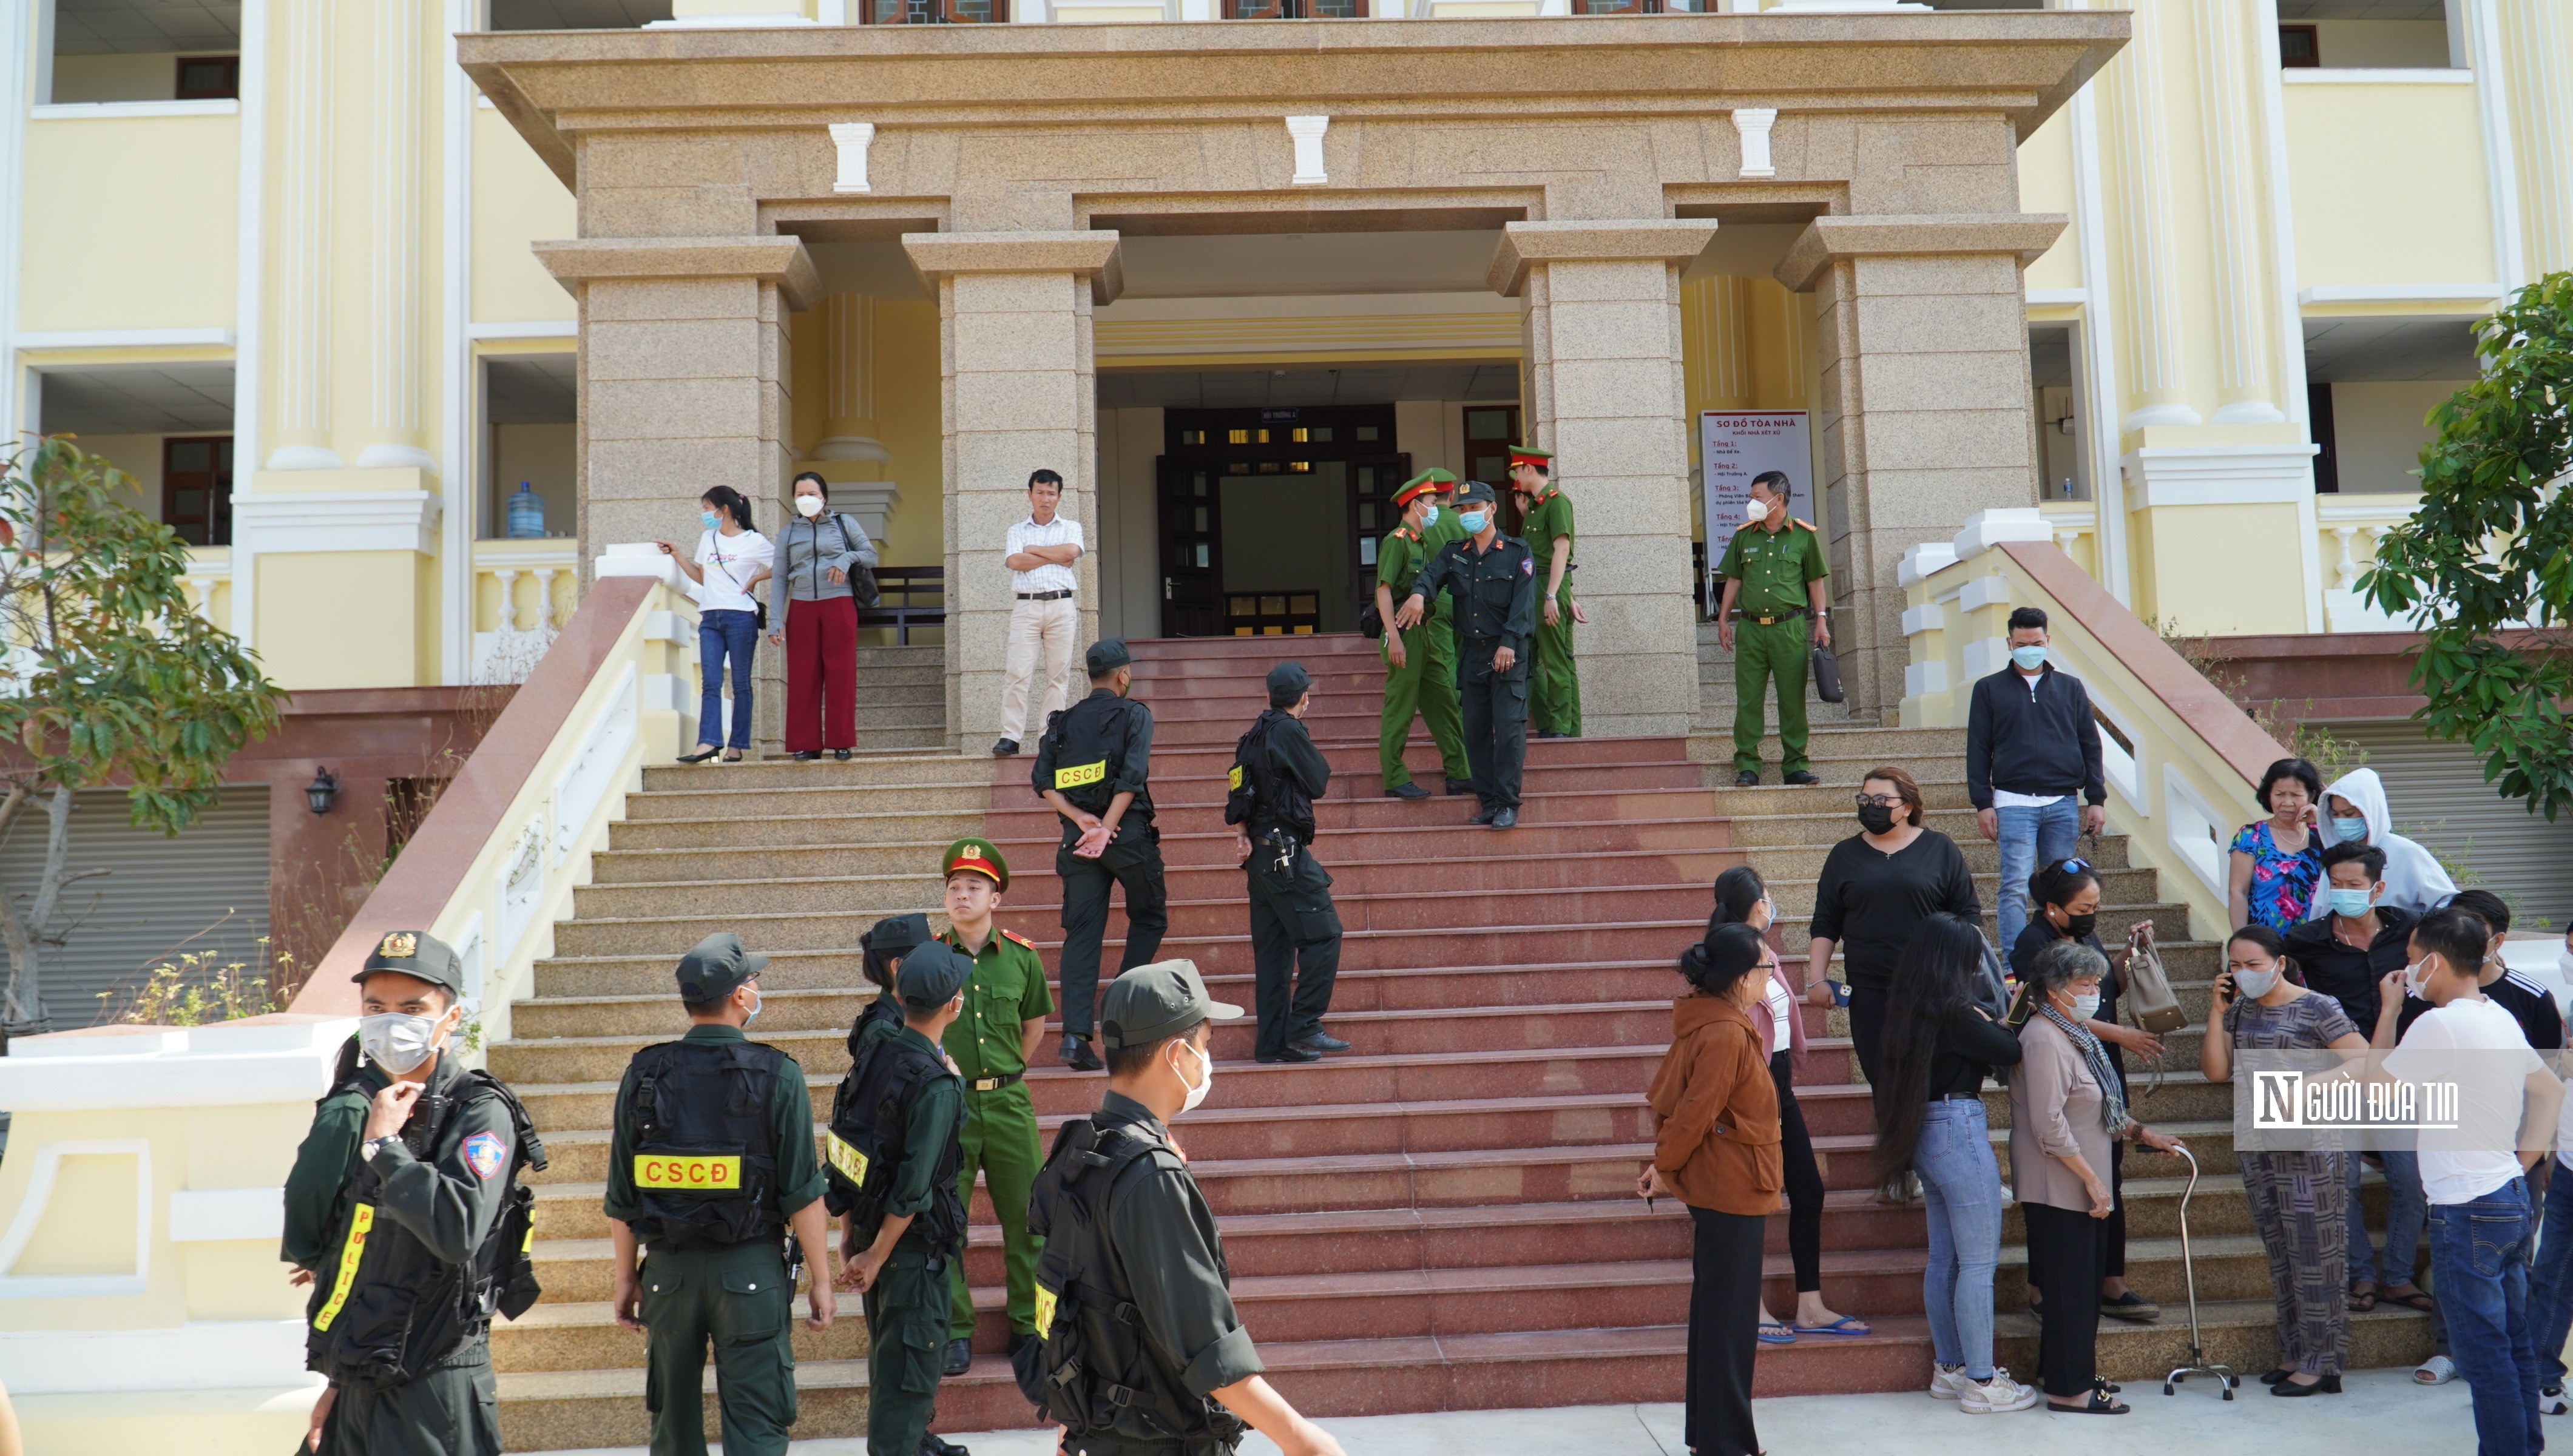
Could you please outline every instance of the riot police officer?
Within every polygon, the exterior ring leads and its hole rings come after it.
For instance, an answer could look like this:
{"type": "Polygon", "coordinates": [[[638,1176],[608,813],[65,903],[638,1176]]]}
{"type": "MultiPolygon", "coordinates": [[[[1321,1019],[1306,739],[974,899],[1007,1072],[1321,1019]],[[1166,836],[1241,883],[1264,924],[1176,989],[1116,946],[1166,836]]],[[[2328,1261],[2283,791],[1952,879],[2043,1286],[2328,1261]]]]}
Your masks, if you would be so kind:
{"type": "Polygon", "coordinates": [[[899,967],[910,951],[934,939],[925,914],[918,912],[882,919],[861,936],[862,974],[878,993],[861,1009],[850,1030],[846,1045],[853,1064],[872,1041],[899,1031],[905,1022],[894,986],[899,967]]]}
{"type": "Polygon", "coordinates": [[[1154,724],[1150,708],[1131,699],[1132,658],[1123,639],[1105,639],[1087,650],[1090,695],[1052,718],[1040,743],[1031,782],[1064,821],[1056,868],[1065,896],[1061,916],[1066,937],[1059,964],[1065,1035],[1061,1062],[1083,1072],[1104,1067],[1090,1047],[1111,881],[1125,891],[1128,930],[1121,971],[1153,961],[1167,928],[1165,869],[1147,781],[1154,724]]]}
{"type": "Polygon", "coordinates": [[[1061,1449],[1073,1456],[1206,1456],[1233,1448],[1248,1427],[1268,1436],[1287,1456],[1343,1456],[1337,1442],[1294,1410],[1263,1378],[1263,1364],[1229,1294],[1229,1275],[1216,1218],[1168,1131],[1168,1120],[1200,1105],[1213,1086],[1211,1026],[1242,1017],[1241,1008],[1212,1002],[1194,964],[1176,960],[1128,971],[1107,988],[1100,1025],[1111,1073],[1099,1113],[1065,1123],[1033,1192],[1030,1218],[1049,1240],[1039,1271],[1040,1334],[1014,1363],[1022,1390],[1065,1429],[1061,1449]]]}
{"type": "Polygon", "coordinates": [[[481,1456],[500,1451],[487,1329],[494,1311],[515,1318],[537,1292],[523,1254],[532,1197],[516,1183],[521,1169],[545,1167],[544,1152],[515,1096],[493,1077],[463,1068],[448,1051],[463,1016],[459,971],[451,948],[420,931],[397,931],[383,937],[360,971],[363,1017],[329,1093],[322,1097],[287,1184],[283,1256],[299,1267],[291,1282],[312,1285],[306,1320],[308,1365],[332,1380],[315,1418],[315,1443],[324,1456],[382,1452],[481,1456]]]}
{"type": "Polygon", "coordinates": [[[760,1011],[759,973],[768,962],[728,932],[701,940],[677,965],[677,990],[692,1025],[683,1038],[636,1052],[616,1092],[603,1204],[611,1232],[615,1322],[647,1333],[647,1395],[654,1456],[704,1456],[701,1380],[712,1343],[726,1456],[783,1456],[797,1412],[791,1318],[795,1273],[788,1245],[811,1277],[808,1326],[826,1330],[836,1307],[828,1271],[828,1224],[806,1081],[798,1063],[779,1049],[745,1039],[743,1029],[760,1011]]]}
{"type": "MultiPolygon", "coordinates": [[[[962,1081],[939,1042],[962,1010],[970,961],[943,943],[932,942],[908,953],[896,977],[904,1026],[871,1042],[841,1086],[826,1142],[834,1194],[847,1204],[843,1233],[844,1264],[837,1287],[864,1291],[870,1350],[868,1456],[923,1456],[934,1449],[927,1440],[950,1315],[949,1271],[965,1252],[966,1210],[959,1184],[964,1110],[962,1081]]],[[[940,1442],[935,1451],[961,1450],[940,1442]]]]}
{"type": "Polygon", "coordinates": [[[1256,1057],[1262,1063],[1306,1063],[1350,1046],[1321,1030],[1336,973],[1342,928],[1330,895],[1331,878],[1308,850],[1316,831],[1311,801],[1326,792],[1330,769],[1301,721],[1310,705],[1310,677],[1298,662],[1289,661],[1273,668],[1265,679],[1271,705],[1239,740],[1225,819],[1237,827],[1236,850],[1247,874],[1251,933],[1255,951],[1258,1030],[1256,1057]]]}
{"type": "Polygon", "coordinates": [[[1443,590],[1454,596],[1460,694],[1466,747],[1482,809],[1470,822],[1505,829],[1515,826],[1520,797],[1528,707],[1529,646],[1535,623],[1535,558],[1524,541],[1499,533],[1492,486],[1469,479],[1457,491],[1459,523],[1468,536],[1443,547],[1429,558],[1396,616],[1395,628],[1406,629],[1423,618],[1427,600],[1443,590]]]}

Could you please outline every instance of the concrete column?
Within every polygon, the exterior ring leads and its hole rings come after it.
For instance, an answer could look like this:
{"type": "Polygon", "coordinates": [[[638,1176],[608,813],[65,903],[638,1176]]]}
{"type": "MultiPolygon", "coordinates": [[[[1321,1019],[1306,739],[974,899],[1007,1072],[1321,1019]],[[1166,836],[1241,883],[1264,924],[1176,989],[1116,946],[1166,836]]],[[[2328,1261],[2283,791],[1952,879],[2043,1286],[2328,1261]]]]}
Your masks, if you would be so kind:
{"type": "Polygon", "coordinates": [[[2118,287],[2127,410],[2120,427],[2125,433],[2150,426],[2195,425],[2204,418],[2188,402],[2181,306],[2175,279],[2177,264],[2171,228],[2171,188],[2167,170],[2172,141],[2164,116],[2160,29],[2167,16],[2161,8],[2146,6],[2133,12],[2133,40],[2100,73],[2110,178],[2115,182],[2110,204],[2116,240],[2114,277],[2118,287]]]}
{"type": "Polygon", "coordinates": [[[2268,350],[2274,323],[2266,287],[2271,275],[2258,196],[2260,135],[2252,123],[2254,93],[2248,78],[2246,54],[2256,55],[2250,25],[2272,8],[2238,0],[2201,0],[2195,35],[2215,309],[2218,405],[2211,419],[2218,424],[2276,424],[2289,419],[2279,405],[2268,350]]]}
{"type": "MultiPolygon", "coordinates": [[[[267,469],[334,469],[345,463],[332,447],[331,338],[332,334],[334,124],[337,0],[286,0],[280,6],[286,45],[274,85],[283,115],[275,131],[282,143],[277,160],[277,249],[265,289],[276,310],[267,439],[272,442],[267,469]]],[[[256,463],[245,460],[238,466],[247,473],[256,463]]]]}
{"type": "Polygon", "coordinates": [[[1899,218],[1822,218],[1809,225],[1776,271],[1782,285],[1811,295],[1822,364],[1814,420],[1821,439],[1823,520],[1832,575],[1833,632],[1852,708],[1890,713],[1901,701],[1907,649],[1900,618],[1907,601],[1896,570],[1911,545],[1951,539],[1970,514],[1987,508],[2035,505],[2038,498],[2021,273],[2068,226],[2066,217],[2002,214],[1899,218]]]}
{"type": "Polygon", "coordinates": [[[834,507],[849,512],[881,543],[902,493],[891,477],[891,453],[883,443],[876,389],[878,370],[876,328],[877,299],[864,294],[832,294],[820,311],[825,332],[824,434],[805,459],[796,462],[796,470],[817,470],[830,484],[834,507]]]}
{"type": "Polygon", "coordinates": [[[2561,80],[2573,67],[2573,17],[2558,0],[2489,0],[2502,34],[2502,64],[2507,76],[2507,99],[2514,114],[2512,136],[2520,186],[2519,200],[2528,273],[2534,277],[2573,268],[2573,97],[2567,97],[2561,80]]]}
{"type": "Polygon", "coordinates": [[[694,537],[698,497],[713,484],[729,484],[757,501],[778,499],[787,477],[790,312],[820,302],[819,278],[802,243],[792,237],[594,239],[533,244],[538,259],[579,302],[578,535],[584,564],[608,544],[694,537]]]}
{"type": "Polygon", "coordinates": [[[1679,273],[1713,238],[1713,222],[1649,221],[1509,223],[1486,281],[1497,293],[1524,298],[1529,432],[1556,455],[1557,473],[1577,511],[1574,589],[1591,621],[1575,629],[1585,732],[1596,734],[1685,734],[1700,708],[1691,584],[1687,424],[1679,273]]]}
{"type": "Polygon", "coordinates": [[[370,385],[369,431],[357,462],[362,467],[435,468],[436,462],[422,446],[421,420],[423,272],[422,197],[423,109],[421,105],[424,31],[421,0],[379,0],[374,12],[371,185],[370,385]]]}
{"type": "Polygon", "coordinates": [[[1078,567],[1081,648],[1097,637],[1099,517],[1092,308],[1122,291],[1117,234],[1112,231],[908,234],[902,239],[913,264],[934,288],[940,306],[945,563],[947,586],[947,718],[951,745],[970,750],[997,739],[1013,581],[1003,563],[1006,529],[1026,516],[1026,482],[1034,468],[1053,468],[1065,478],[1064,513],[1083,524],[1089,548],[1078,567]]]}

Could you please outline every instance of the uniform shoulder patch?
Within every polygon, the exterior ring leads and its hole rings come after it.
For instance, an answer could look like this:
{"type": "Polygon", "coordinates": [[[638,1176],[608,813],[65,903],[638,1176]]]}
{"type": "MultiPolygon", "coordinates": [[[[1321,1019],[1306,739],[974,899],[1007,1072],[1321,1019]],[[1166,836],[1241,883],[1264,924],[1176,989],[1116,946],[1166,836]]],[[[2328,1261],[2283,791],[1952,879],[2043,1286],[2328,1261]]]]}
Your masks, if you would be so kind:
{"type": "Polygon", "coordinates": [[[1004,930],[1000,932],[1004,939],[1032,951],[1037,950],[1036,944],[1026,937],[1014,932],[1004,930]]]}
{"type": "Polygon", "coordinates": [[[1792,526],[1803,529],[1809,532],[1814,532],[1818,534],[1818,528],[1811,523],[1800,518],[1791,518],[1792,526]]]}
{"type": "Polygon", "coordinates": [[[496,1133],[485,1130],[469,1134],[461,1143],[461,1150],[466,1161],[478,1177],[486,1181],[497,1175],[506,1162],[507,1152],[506,1144],[496,1133]]]}
{"type": "Polygon", "coordinates": [[[1520,566],[1523,575],[1533,576],[1534,559],[1532,555],[1523,556],[1520,566]]]}

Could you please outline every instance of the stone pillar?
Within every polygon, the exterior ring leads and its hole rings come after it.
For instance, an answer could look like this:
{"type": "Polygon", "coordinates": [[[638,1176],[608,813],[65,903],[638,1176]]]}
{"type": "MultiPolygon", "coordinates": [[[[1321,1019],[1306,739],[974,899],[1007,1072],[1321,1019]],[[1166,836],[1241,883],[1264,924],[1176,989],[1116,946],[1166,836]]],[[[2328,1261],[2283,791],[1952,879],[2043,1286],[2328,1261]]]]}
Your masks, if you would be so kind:
{"type": "Polygon", "coordinates": [[[864,294],[832,294],[821,311],[825,337],[825,434],[796,468],[817,470],[831,485],[832,504],[854,516],[880,543],[902,494],[890,477],[890,453],[881,440],[877,397],[876,299],[864,294]]]}
{"type": "Polygon", "coordinates": [[[952,747],[986,748],[998,735],[1013,580],[1002,564],[1006,528],[1025,517],[1027,479],[1035,468],[1053,468],[1065,478],[1063,512],[1083,524],[1089,548],[1078,565],[1079,648],[1096,638],[1099,533],[1096,458],[1096,404],[1091,309],[1122,291],[1117,233],[1111,231],[909,234],[902,239],[912,262],[933,288],[940,307],[946,599],[947,722],[952,747]]]}
{"type": "Polygon", "coordinates": [[[378,0],[374,13],[371,182],[370,359],[369,431],[356,463],[362,467],[436,468],[436,461],[423,448],[421,431],[422,266],[423,20],[421,0],[378,0]]]}
{"type": "Polygon", "coordinates": [[[1907,601],[1896,571],[1904,550],[1918,543],[1950,540],[1970,515],[1987,508],[2032,506],[2038,501],[2021,270],[2050,247],[2069,222],[2065,217],[2003,214],[1881,218],[1821,217],[1808,226],[1776,270],[1782,285],[1813,296],[1822,367],[1814,420],[1821,439],[1822,511],[1832,577],[1833,630],[1852,709],[1890,714],[1901,701],[1907,650],[1900,619],[1907,601]]]}
{"type": "Polygon", "coordinates": [[[810,307],[821,299],[818,275],[801,241],[785,237],[742,238],[615,238],[536,243],[532,251],[579,303],[578,534],[581,560],[588,564],[610,543],[695,539],[699,497],[712,484],[729,484],[758,502],[778,499],[787,480],[790,310],[810,307]]]}
{"type": "Polygon", "coordinates": [[[1507,226],[1487,280],[1495,292],[1524,299],[1529,433],[1556,455],[1557,472],[1576,510],[1574,590],[1591,621],[1575,629],[1585,732],[1596,734],[1685,734],[1700,708],[1690,557],[1691,519],[1679,273],[1713,238],[1714,223],[1655,219],[1634,221],[1513,223],[1507,226]]]}
{"type": "MultiPolygon", "coordinates": [[[[267,469],[335,469],[345,462],[332,446],[331,337],[332,333],[334,126],[337,0],[287,0],[281,7],[286,44],[276,85],[283,111],[277,181],[279,205],[276,257],[268,272],[267,295],[276,301],[267,469]]],[[[237,467],[247,473],[258,463],[244,460],[237,467]]]]}
{"type": "Polygon", "coordinates": [[[2173,275],[2177,266],[2171,230],[2171,188],[2166,169],[2173,142],[2164,119],[2160,29],[2165,12],[2147,5],[2133,12],[2133,41],[2101,71],[2097,84],[2103,96],[2109,177],[2113,179],[2114,277],[2118,286],[2127,400],[2122,433],[2152,426],[2195,425],[2203,418],[2188,402],[2181,308],[2173,275]]]}

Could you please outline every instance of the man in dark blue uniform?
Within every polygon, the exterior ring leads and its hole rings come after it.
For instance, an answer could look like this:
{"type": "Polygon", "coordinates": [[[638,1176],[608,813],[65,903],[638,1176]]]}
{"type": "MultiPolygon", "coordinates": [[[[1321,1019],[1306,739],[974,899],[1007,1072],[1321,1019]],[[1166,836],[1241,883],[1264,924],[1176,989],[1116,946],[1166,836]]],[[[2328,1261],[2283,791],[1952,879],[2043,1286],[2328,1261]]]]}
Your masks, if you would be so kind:
{"type": "Polygon", "coordinates": [[[1131,699],[1132,658],[1122,638],[1094,643],[1085,654],[1091,689],[1088,697],[1052,717],[1039,744],[1031,785],[1060,815],[1064,827],[1056,865],[1064,896],[1061,918],[1066,938],[1060,958],[1064,1064],[1080,1071],[1101,1071],[1105,1065],[1091,1048],[1099,967],[1112,882],[1125,891],[1128,931],[1120,972],[1154,961],[1167,927],[1165,870],[1148,782],[1154,723],[1150,708],[1131,699]]]}
{"type": "Polygon", "coordinates": [[[1507,830],[1516,823],[1525,748],[1531,637],[1534,629],[1536,590],[1534,555],[1524,541],[1499,533],[1493,488],[1482,481],[1465,481],[1457,493],[1459,523],[1469,534],[1432,554],[1396,615],[1394,628],[1405,630],[1423,617],[1428,599],[1444,589],[1454,598],[1460,692],[1466,749],[1481,810],[1470,822],[1507,830]]]}

